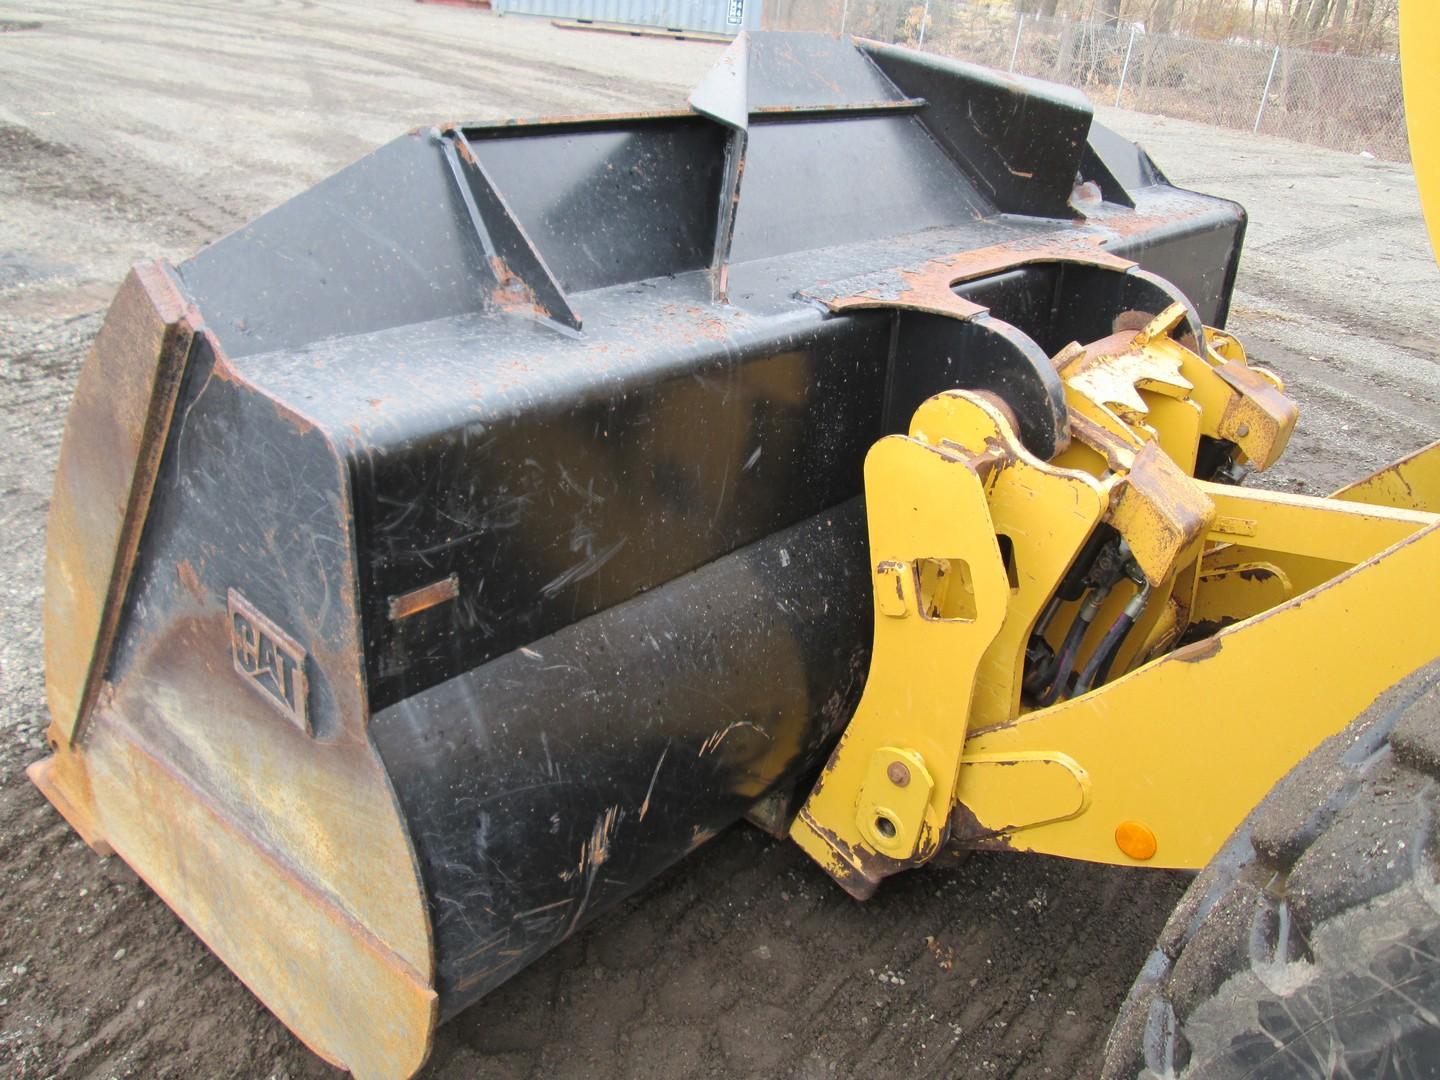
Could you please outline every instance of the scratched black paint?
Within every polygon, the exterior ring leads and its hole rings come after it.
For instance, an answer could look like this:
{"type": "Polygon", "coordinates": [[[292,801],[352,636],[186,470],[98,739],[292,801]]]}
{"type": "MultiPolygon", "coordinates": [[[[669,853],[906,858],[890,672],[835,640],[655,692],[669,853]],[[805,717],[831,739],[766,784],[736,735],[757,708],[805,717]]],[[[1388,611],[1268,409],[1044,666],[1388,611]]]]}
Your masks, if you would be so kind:
{"type": "Polygon", "coordinates": [[[377,710],[542,636],[856,494],[864,452],[878,435],[887,335],[885,320],[877,317],[844,323],[812,316],[803,328],[762,327],[767,333],[736,332],[717,357],[711,345],[671,348],[694,359],[667,372],[660,366],[675,359],[652,353],[654,366],[641,378],[602,379],[592,389],[575,382],[571,398],[538,408],[497,409],[421,430],[378,431],[355,459],[357,526],[372,705],[377,710]],[[459,580],[459,599],[398,622],[389,619],[388,598],[453,573],[459,580]]]}
{"type": "MultiPolygon", "coordinates": [[[[301,646],[309,694],[307,717],[314,735],[327,739],[339,729],[339,715],[363,707],[357,657],[350,656],[355,594],[350,558],[345,464],[324,432],[278,410],[272,400],[226,372],[204,335],[197,337],[161,463],[107,677],[110,683],[167,686],[176,667],[200,663],[195,634],[207,636],[207,646],[231,637],[226,591],[236,589],[252,607],[301,646]]],[[[208,680],[216,699],[184,702],[195,715],[225,716],[227,696],[246,689],[232,672],[220,670],[208,680]]],[[[291,728],[276,737],[301,737],[291,728]]],[[[277,722],[290,724],[277,709],[277,722]]]]}
{"type": "Polygon", "coordinates": [[[378,713],[371,728],[412,828],[432,906],[443,1013],[452,1015],[558,942],[595,912],[613,906],[710,835],[730,824],[767,790],[816,768],[858,701],[869,654],[869,617],[863,507],[853,499],[623,604],[610,608],[378,713]]]}

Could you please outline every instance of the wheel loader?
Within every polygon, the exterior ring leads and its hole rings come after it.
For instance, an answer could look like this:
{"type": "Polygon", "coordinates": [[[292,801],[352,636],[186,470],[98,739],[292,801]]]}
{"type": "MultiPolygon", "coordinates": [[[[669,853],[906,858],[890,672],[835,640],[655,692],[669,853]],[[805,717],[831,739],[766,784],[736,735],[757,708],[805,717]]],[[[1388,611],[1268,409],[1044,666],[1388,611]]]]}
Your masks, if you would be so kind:
{"type": "MultiPolygon", "coordinates": [[[[1434,1075],[1440,1049],[1440,916],[1433,847],[1440,746],[1440,443],[1322,499],[1242,486],[1281,455],[1299,416],[1281,381],[1224,330],[1247,221],[1239,205],[1175,187],[1144,151],[1097,122],[1081,93],[886,44],[820,35],[740,35],[681,110],[414,130],[180,264],[140,264],[123,283],[82,370],[66,427],[49,521],[45,610],[49,755],[29,775],[91,848],[124,859],[315,1054],[362,1077],[409,1077],[424,1065],[436,1028],[740,818],[798,845],[856,900],[944,853],[1004,849],[1121,865],[1202,870],[1133,988],[1106,1050],[1106,1076],[1434,1075]]],[[[1417,176],[1435,195],[1437,15],[1415,7],[1405,13],[1417,176]]]]}

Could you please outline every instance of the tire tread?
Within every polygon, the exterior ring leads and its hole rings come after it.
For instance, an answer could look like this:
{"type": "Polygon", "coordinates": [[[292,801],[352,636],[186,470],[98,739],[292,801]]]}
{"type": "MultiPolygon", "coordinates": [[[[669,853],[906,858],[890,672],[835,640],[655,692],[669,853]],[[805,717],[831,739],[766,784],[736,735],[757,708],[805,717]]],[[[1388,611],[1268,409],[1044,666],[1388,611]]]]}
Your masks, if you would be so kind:
{"type": "MultiPolygon", "coordinates": [[[[1137,1077],[1326,1075],[1335,1063],[1323,1061],[1304,1035],[1304,1018],[1318,999],[1305,985],[1335,979],[1335,990],[1360,992],[1339,982],[1357,978],[1311,948],[1321,928],[1404,894],[1434,921],[1413,927],[1416,941],[1440,936],[1440,890],[1436,870],[1440,844],[1440,665],[1437,659],[1387,691],[1348,728],[1327,740],[1283,778],[1240,826],[1178,904],[1120,1012],[1106,1047],[1103,1080],[1137,1077]],[[1193,1028],[1197,1010],[1222,994],[1243,994],[1261,1022],[1231,1033],[1228,1046],[1201,1061],[1193,1028]],[[1280,1028],[1298,1033],[1293,1044],[1275,1037],[1280,1028]],[[1266,1018],[1283,1015],[1283,1022],[1268,1028],[1266,1018]]],[[[1342,1012],[1315,1018],[1331,1034],[1354,1030],[1359,1020],[1342,1012]]],[[[1416,1039],[1440,1039],[1440,1025],[1409,1034],[1416,1039]]],[[[1358,1034],[1356,1055],[1370,1053],[1358,1034]]],[[[1376,963],[1396,965],[1388,954],[1376,963]]]]}

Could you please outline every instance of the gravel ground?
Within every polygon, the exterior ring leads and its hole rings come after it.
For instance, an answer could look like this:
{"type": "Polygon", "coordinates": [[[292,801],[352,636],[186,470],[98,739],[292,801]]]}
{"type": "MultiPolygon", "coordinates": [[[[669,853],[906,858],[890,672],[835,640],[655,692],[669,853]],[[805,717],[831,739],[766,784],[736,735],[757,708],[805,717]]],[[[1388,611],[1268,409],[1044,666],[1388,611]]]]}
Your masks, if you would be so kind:
{"type": "MultiPolygon", "coordinates": [[[[40,582],[46,506],[63,417],[82,355],[127,265],[157,255],[177,260],[415,124],[675,105],[719,53],[715,46],[561,31],[539,22],[405,2],[154,3],[6,3],[0,16],[0,525],[8,541],[0,588],[0,1071],[13,1076],[325,1076],[334,1072],[313,1059],[119,862],[94,858],[23,778],[23,766],[40,755],[45,718],[40,653],[40,582]]],[[[742,828],[726,833],[441,1031],[430,1077],[614,1076],[1067,1076],[1093,1073],[1113,1012],[1187,878],[1179,874],[1122,870],[1002,854],[895,878],[869,905],[851,903],[794,849],[742,828]]],[[[1293,491],[1324,492],[1440,435],[1439,280],[1406,166],[1103,108],[1104,120],[1147,146],[1175,182],[1245,202],[1253,217],[1232,323],[1255,355],[1280,370],[1305,409],[1290,455],[1266,481],[1293,491]]]]}

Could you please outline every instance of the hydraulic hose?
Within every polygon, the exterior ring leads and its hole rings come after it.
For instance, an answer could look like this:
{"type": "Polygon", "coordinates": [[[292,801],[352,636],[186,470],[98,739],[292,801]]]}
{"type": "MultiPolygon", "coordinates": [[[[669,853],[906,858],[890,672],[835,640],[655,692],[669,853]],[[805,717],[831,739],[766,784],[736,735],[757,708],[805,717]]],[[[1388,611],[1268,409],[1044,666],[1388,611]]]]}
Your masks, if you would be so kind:
{"type": "Polygon", "coordinates": [[[1087,692],[1098,683],[1104,683],[1120,646],[1140,616],[1149,600],[1151,587],[1148,581],[1144,581],[1135,594],[1102,637],[1076,681],[1071,696],[1078,696],[1087,692]]]}
{"type": "Polygon", "coordinates": [[[1058,655],[1054,674],[1051,680],[1036,698],[1037,706],[1044,707],[1054,703],[1068,680],[1078,655],[1079,649],[1085,635],[1113,586],[1107,584],[1093,588],[1087,593],[1075,620],[1070,626],[1058,655]]]}

